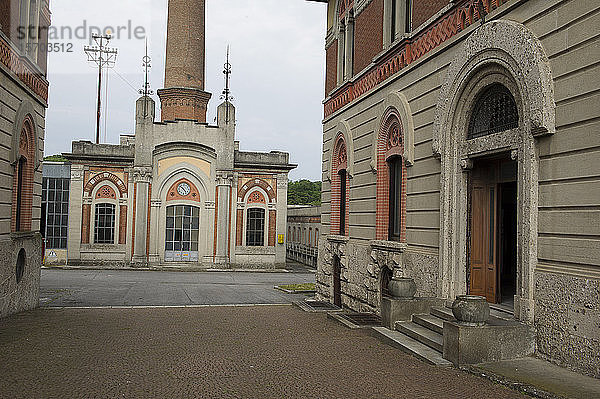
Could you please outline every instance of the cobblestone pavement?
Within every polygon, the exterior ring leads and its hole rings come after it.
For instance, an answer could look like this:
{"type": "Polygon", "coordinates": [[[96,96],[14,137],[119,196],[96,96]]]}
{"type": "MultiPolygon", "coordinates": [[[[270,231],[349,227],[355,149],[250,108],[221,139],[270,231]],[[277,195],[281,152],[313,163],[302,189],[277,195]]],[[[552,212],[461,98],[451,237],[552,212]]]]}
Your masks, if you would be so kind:
{"type": "Polygon", "coordinates": [[[136,309],[42,309],[11,316],[0,321],[0,348],[2,371],[0,382],[0,398],[390,398],[523,398],[521,394],[453,368],[435,368],[382,343],[364,331],[350,330],[327,318],[324,314],[305,313],[293,306],[275,306],[136,309]]]}
{"type": "Polygon", "coordinates": [[[40,285],[40,305],[52,307],[109,306],[171,306],[221,304],[284,304],[299,299],[304,299],[304,295],[290,295],[274,289],[274,285],[281,284],[315,282],[314,273],[308,273],[306,269],[297,268],[294,272],[286,273],[264,272],[196,272],[161,271],[111,270],[76,270],[42,269],[40,285]]]}

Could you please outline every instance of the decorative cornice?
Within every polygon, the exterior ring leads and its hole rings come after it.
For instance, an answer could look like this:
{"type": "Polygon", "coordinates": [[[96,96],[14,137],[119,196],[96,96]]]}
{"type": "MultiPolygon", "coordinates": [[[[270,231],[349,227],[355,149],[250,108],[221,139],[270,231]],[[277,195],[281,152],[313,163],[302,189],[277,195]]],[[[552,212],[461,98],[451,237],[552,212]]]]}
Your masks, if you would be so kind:
{"type": "MultiPolygon", "coordinates": [[[[464,0],[444,13],[427,28],[413,36],[401,41],[389,51],[385,57],[354,81],[350,81],[336,89],[325,102],[324,107],[325,119],[343,107],[370,91],[405,67],[418,60],[469,26],[482,19],[475,4],[480,0],[464,0]]],[[[487,13],[512,0],[482,0],[487,13]]],[[[354,0],[345,0],[340,3],[340,14],[349,6],[354,4],[354,0]]]]}
{"type": "Polygon", "coordinates": [[[0,62],[16,75],[21,82],[30,89],[46,104],[48,99],[48,91],[49,83],[36,66],[26,57],[20,54],[7,39],[4,35],[0,34],[0,62]]]}

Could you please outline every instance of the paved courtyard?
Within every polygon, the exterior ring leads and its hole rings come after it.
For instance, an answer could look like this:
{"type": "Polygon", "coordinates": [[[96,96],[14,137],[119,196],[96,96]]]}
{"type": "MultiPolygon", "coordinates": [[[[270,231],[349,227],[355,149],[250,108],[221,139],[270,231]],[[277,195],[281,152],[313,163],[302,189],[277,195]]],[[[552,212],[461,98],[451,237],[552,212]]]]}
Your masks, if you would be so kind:
{"type": "Polygon", "coordinates": [[[290,295],[274,289],[275,284],[314,282],[314,274],[297,267],[294,272],[284,273],[262,272],[184,272],[117,270],[76,270],[42,269],[41,282],[40,305],[52,307],[91,306],[170,306],[224,304],[284,304],[303,297],[303,295],[290,295]]]}
{"type": "Polygon", "coordinates": [[[3,377],[0,381],[0,398],[305,398],[524,398],[521,394],[453,368],[435,368],[384,344],[365,332],[350,330],[328,319],[322,314],[306,313],[290,305],[275,306],[178,308],[90,309],[58,309],[46,308],[11,316],[0,321],[0,351],[2,358],[3,377]]]}

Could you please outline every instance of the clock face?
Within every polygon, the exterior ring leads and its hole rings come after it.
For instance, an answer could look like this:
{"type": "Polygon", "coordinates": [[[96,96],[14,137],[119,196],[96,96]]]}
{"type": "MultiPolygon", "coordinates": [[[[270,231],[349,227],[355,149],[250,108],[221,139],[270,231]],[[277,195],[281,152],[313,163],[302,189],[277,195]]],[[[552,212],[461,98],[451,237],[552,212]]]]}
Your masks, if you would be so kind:
{"type": "Polygon", "coordinates": [[[177,188],[177,192],[182,196],[186,196],[190,193],[191,189],[188,183],[183,182],[179,184],[177,188]]]}

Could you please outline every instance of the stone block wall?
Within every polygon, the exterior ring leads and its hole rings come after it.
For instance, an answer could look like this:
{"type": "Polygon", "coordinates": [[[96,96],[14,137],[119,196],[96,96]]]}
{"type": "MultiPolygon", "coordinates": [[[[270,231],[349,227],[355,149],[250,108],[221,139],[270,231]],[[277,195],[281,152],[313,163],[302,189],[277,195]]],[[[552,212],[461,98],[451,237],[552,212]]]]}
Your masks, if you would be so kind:
{"type": "Polygon", "coordinates": [[[351,239],[347,241],[324,238],[319,241],[318,268],[316,278],[316,295],[319,300],[333,300],[333,264],[335,255],[339,257],[341,266],[341,297],[343,306],[359,312],[372,312],[380,314],[381,308],[381,288],[382,270],[387,268],[394,277],[409,277],[414,278],[417,285],[417,297],[437,297],[438,264],[436,256],[407,250],[389,249],[382,248],[374,242],[365,242],[351,239]]]}
{"type": "Polygon", "coordinates": [[[36,308],[39,302],[39,293],[40,275],[42,254],[41,253],[41,235],[37,233],[14,233],[9,240],[4,240],[0,241],[0,263],[2,266],[0,269],[0,318],[19,312],[36,308]],[[18,255],[22,248],[25,252],[25,262],[23,274],[21,280],[17,283],[16,268],[18,255]]]}
{"type": "Polygon", "coordinates": [[[537,271],[535,278],[535,326],[537,330],[537,350],[540,355],[560,365],[591,376],[600,379],[600,280],[560,274],[548,273],[537,271]]]}

